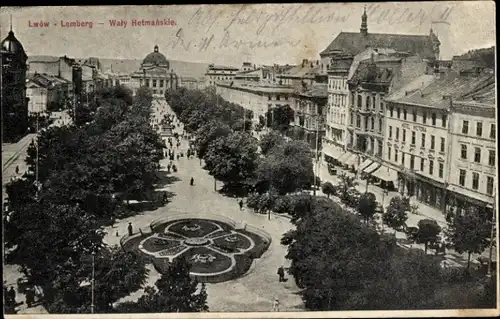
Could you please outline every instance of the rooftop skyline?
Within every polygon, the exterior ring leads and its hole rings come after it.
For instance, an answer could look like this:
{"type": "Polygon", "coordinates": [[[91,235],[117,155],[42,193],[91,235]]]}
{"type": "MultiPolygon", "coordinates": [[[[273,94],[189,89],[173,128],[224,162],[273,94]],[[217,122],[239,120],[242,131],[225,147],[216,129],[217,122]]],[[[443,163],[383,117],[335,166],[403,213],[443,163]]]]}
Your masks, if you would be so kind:
{"type": "MultiPolygon", "coordinates": [[[[28,55],[53,55],[58,56],[142,59],[151,52],[154,45],[158,45],[160,50],[168,59],[238,66],[245,61],[260,64],[288,64],[300,63],[303,58],[318,59],[319,55],[340,32],[359,32],[364,3],[338,4],[277,4],[198,6],[152,6],[132,7],[128,6],[114,7],[109,6],[95,7],[46,7],[2,8],[0,18],[2,39],[8,34],[11,14],[14,33],[23,45],[28,55]],[[165,25],[159,26],[137,26],[151,20],[165,25]],[[34,27],[40,24],[48,23],[48,27],[34,27]],[[85,27],[71,27],[78,22],[85,27]],[[136,26],[131,25],[135,18],[136,26]]],[[[495,44],[495,7],[493,2],[474,1],[470,2],[378,3],[365,4],[368,17],[368,33],[387,33],[428,35],[431,26],[441,42],[441,59],[447,59],[472,49],[489,47],[495,44]]]]}

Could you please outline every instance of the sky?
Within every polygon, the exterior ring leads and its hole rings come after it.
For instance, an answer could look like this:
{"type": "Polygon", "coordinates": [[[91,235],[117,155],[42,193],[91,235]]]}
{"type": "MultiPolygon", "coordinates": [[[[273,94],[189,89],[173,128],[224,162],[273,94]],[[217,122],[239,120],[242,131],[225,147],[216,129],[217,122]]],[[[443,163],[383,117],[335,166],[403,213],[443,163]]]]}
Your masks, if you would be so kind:
{"type": "Polygon", "coordinates": [[[81,58],[89,57],[143,59],[157,44],[160,50],[168,59],[238,66],[245,61],[257,64],[295,64],[306,58],[319,60],[319,53],[326,48],[339,32],[359,32],[364,5],[368,15],[368,33],[429,34],[431,23],[441,42],[441,59],[448,59],[455,55],[464,53],[471,49],[489,47],[495,44],[495,3],[491,1],[477,1],[449,2],[432,2],[350,3],[209,5],[144,6],[40,7],[0,8],[0,35],[2,39],[6,37],[10,27],[10,19],[12,15],[12,28],[28,55],[48,55],[81,58]],[[164,25],[131,25],[135,22],[158,20],[164,25]],[[126,25],[116,22],[124,20],[126,25]]]}

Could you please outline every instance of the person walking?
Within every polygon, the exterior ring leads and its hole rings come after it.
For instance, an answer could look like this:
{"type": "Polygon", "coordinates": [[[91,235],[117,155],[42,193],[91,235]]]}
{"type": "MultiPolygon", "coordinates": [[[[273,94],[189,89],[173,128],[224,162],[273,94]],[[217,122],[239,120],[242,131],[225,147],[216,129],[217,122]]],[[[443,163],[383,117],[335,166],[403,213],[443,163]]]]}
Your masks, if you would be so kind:
{"type": "Polygon", "coordinates": [[[19,174],[19,166],[17,165],[15,169],[16,174],[19,174]]]}
{"type": "Polygon", "coordinates": [[[279,312],[279,305],[280,305],[278,297],[277,299],[276,297],[273,303],[273,306],[272,311],[275,312],[279,312]]]}
{"type": "Polygon", "coordinates": [[[129,222],[128,227],[128,232],[129,236],[132,236],[133,234],[133,227],[131,222],[129,222]]]}
{"type": "Polygon", "coordinates": [[[190,185],[193,186],[194,184],[194,179],[192,176],[190,180],[190,185]]]}
{"type": "Polygon", "coordinates": [[[13,287],[12,285],[7,293],[7,298],[9,302],[13,305],[17,304],[16,303],[16,293],[13,287]]]}
{"type": "Polygon", "coordinates": [[[33,303],[34,303],[35,295],[34,289],[32,287],[28,287],[25,295],[26,297],[26,303],[28,308],[32,307],[33,303]]]}
{"type": "Polygon", "coordinates": [[[242,199],[240,199],[239,204],[240,209],[241,211],[243,207],[243,203],[244,204],[242,199]]]}
{"type": "Polygon", "coordinates": [[[284,274],[285,276],[284,271],[284,267],[282,266],[280,266],[277,271],[277,273],[279,276],[279,282],[283,282],[285,281],[284,274]]]}

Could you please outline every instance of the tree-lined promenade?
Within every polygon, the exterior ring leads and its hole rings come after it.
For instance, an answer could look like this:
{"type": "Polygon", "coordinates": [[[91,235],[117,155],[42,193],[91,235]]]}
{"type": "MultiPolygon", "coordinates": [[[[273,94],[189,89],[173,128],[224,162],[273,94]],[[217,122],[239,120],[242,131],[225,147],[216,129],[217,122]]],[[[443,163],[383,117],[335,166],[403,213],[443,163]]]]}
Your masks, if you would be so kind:
{"type": "MultiPolygon", "coordinates": [[[[288,246],[288,257],[292,262],[290,273],[302,289],[302,295],[306,308],[312,310],[422,309],[465,308],[486,308],[495,306],[495,278],[476,278],[467,270],[440,268],[438,257],[427,254],[427,247],[438,248],[440,228],[433,220],[424,220],[414,229],[408,231],[411,242],[426,244],[426,251],[415,249],[406,250],[396,245],[396,238],[389,232],[381,232],[373,221],[379,214],[375,197],[370,193],[356,195],[353,191],[355,180],[343,175],[340,185],[322,184],[323,193],[340,198],[342,206],[325,197],[312,197],[309,191],[314,180],[311,151],[303,142],[287,140],[276,130],[263,136],[260,141],[253,137],[247,125],[237,124],[250,117],[243,116],[245,110],[218,97],[214,93],[182,89],[166,93],[166,99],[188,132],[196,137],[197,154],[205,163],[204,168],[216,179],[224,183],[223,192],[247,197],[247,206],[258,212],[268,214],[272,212],[288,214],[297,229],[283,235],[282,244],[288,246]],[[346,211],[346,206],[353,208],[356,214],[346,211]]],[[[484,251],[489,242],[487,230],[491,228],[487,218],[477,218],[478,212],[470,212],[451,221],[446,234],[450,246],[457,250],[471,252],[484,251]],[[477,227],[469,227],[474,220],[477,227]]],[[[394,198],[382,218],[383,223],[392,229],[405,229],[408,210],[413,210],[406,198],[394,198]]],[[[287,131],[281,127],[279,131],[287,131]]]]}
{"type": "MultiPolygon", "coordinates": [[[[88,103],[77,109],[75,125],[50,128],[40,133],[35,144],[29,145],[27,162],[29,170],[20,178],[7,184],[8,210],[4,218],[6,247],[10,252],[6,255],[7,261],[21,265],[30,283],[41,288],[43,292],[42,302],[49,313],[103,313],[116,311],[113,307],[114,302],[142,288],[148,273],[143,260],[137,255],[103,244],[103,227],[130,213],[125,204],[129,199],[150,200],[159,179],[159,162],[163,155],[164,143],[150,125],[152,100],[151,92],[145,89],[139,90],[133,99],[130,90],[123,87],[100,90],[88,103]],[[98,278],[94,287],[90,283],[93,278],[98,278]],[[92,258],[96,267],[92,275],[92,258]]],[[[135,305],[136,311],[193,311],[206,310],[204,289],[199,296],[195,293],[197,285],[177,274],[160,279],[156,286],[178,286],[177,280],[189,285],[178,285],[190,294],[184,303],[162,297],[172,291],[148,288],[144,297],[136,304],[127,306],[130,312],[135,305]],[[190,298],[191,294],[198,299],[194,302],[190,298]],[[169,299],[169,303],[159,302],[169,299]]],[[[187,276],[185,261],[181,260],[172,267],[187,276]]]]}

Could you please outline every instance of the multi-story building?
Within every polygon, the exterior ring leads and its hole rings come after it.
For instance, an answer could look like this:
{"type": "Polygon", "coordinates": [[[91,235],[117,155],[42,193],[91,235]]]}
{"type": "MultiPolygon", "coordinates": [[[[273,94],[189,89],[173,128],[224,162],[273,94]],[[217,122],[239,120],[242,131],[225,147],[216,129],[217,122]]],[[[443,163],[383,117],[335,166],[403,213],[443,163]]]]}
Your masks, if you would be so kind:
{"type": "MultiPolygon", "coordinates": [[[[350,144],[352,136],[352,144],[356,146],[355,135],[349,134],[347,128],[350,124],[348,109],[358,100],[350,98],[346,101],[346,97],[349,93],[348,80],[352,78],[362,63],[373,54],[378,55],[389,56],[402,52],[421,63],[433,62],[439,55],[439,49],[440,43],[437,37],[431,29],[429,35],[380,34],[368,32],[367,16],[366,11],[362,14],[360,32],[342,32],[320,53],[321,61],[320,65],[328,68],[329,84],[329,101],[327,113],[326,130],[324,141],[324,151],[327,161],[337,160],[349,166],[359,165],[360,157],[350,152],[345,152],[345,146],[350,144]]],[[[393,69],[393,63],[400,64],[398,69],[392,71],[390,84],[385,84],[387,90],[393,89],[400,85],[421,74],[409,72],[410,69],[424,71],[420,68],[402,66],[399,59],[387,59],[383,63],[378,59],[377,68],[393,69]]],[[[382,133],[376,129],[380,116],[374,114],[374,136],[368,136],[368,142],[373,137],[373,145],[370,149],[377,154],[379,147],[375,138],[382,136],[384,124],[382,119],[382,133]]],[[[371,133],[371,117],[367,123],[367,131],[371,133]]],[[[360,128],[364,128],[363,118],[360,118],[360,128]]],[[[357,117],[352,119],[354,128],[357,121],[357,117]]],[[[361,95],[362,100],[366,103],[366,96],[361,95]]],[[[375,89],[376,93],[380,94],[379,89],[375,89]]],[[[380,82],[380,78],[373,83],[380,82]]],[[[372,104],[374,97],[370,97],[372,104]]],[[[369,161],[359,167],[365,166],[369,161]]],[[[384,74],[379,72],[379,77],[384,74]]],[[[371,135],[373,134],[359,134],[363,135],[371,135]]],[[[375,97],[377,106],[377,97],[375,97]]]]}
{"type": "Polygon", "coordinates": [[[216,86],[218,82],[231,81],[235,78],[234,77],[239,70],[239,69],[234,67],[228,66],[222,66],[218,65],[210,64],[205,74],[206,86],[216,86]]]}
{"type": "Polygon", "coordinates": [[[450,133],[450,163],[448,176],[446,204],[451,211],[458,212],[469,206],[475,206],[493,208],[496,184],[498,185],[496,170],[497,161],[496,138],[497,134],[495,112],[496,105],[495,100],[495,75],[486,73],[483,77],[470,79],[477,85],[471,92],[462,96],[457,100],[453,100],[451,104],[450,133]]]}
{"type": "Polygon", "coordinates": [[[163,54],[159,52],[159,48],[156,44],[154,47],[154,51],[146,56],[141,64],[140,69],[131,75],[131,86],[134,96],[139,87],[147,87],[151,89],[154,97],[163,97],[166,91],[170,89],[176,89],[179,85],[179,79],[177,75],[170,67],[170,63],[163,54]]]}
{"type": "Polygon", "coordinates": [[[182,87],[193,90],[200,90],[204,88],[205,86],[205,82],[203,78],[203,80],[197,79],[193,77],[186,77],[182,76],[181,79],[179,86],[182,87]]]}
{"type": "Polygon", "coordinates": [[[303,131],[303,138],[313,149],[321,149],[322,137],[324,134],[324,112],[328,100],[327,93],[327,84],[315,84],[309,89],[295,94],[295,105],[294,110],[295,120],[293,124],[301,130],[303,131]]]}
{"type": "Polygon", "coordinates": [[[29,67],[28,73],[31,74],[37,73],[40,74],[46,74],[51,76],[55,76],[72,82],[72,66],[76,63],[75,59],[69,58],[67,56],[59,57],[45,57],[41,56],[34,59],[28,59],[29,67]]]}
{"type": "MultiPolygon", "coordinates": [[[[387,104],[386,113],[386,127],[384,155],[384,167],[379,169],[381,178],[387,181],[397,179],[399,191],[404,195],[415,196],[419,200],[437,208],[444,210],[449,197],[448,190],[449,181],[456,180],[456,164],[452,164],[461,151],[464,144],[464,162],[473,161],[478,141],[471,133],[471,138],[466,142],[463,136],[459,147],[453,148],[452,137],[452,132],[455,125],[453,113],[454,100],[461,99],[465,94],[478,90],[491,75],[479,75],[467,76],[453,72],[444,75],[436,69],[433,74],[425,74],[400,89],[393,92],[386,99],[387,104]]],[[[477,177],[470,177],[471,181],[477,177]]],[[[473,184],[466,184],[470,188],[473,184]]]]}
{"type": "Polygon", "coordinates": [[[7,36],[1,43],[1,64],[2,68],[1,85],[2,127],[2,136],[4,141],[13,141],[27,132],[28,126],[28,102],[26,96],[26,86],[27,56],[22,45],[16,37],[11,29],[7,36]]]}
{"type": "Polygon", "coordinates": [[[73,87],[71,82],[64,79],[45,74],[40,74],[37,73],[28,75],[26,88],[26,93],[29,100],[28,105],[28,113],[42,113],[48,110],[58,110],[66,108],[72,100],[73,87]]]}
{"type": "Polygon", "coordinates": [[[346,54],[340,54],[331,58],[331,62],[328,66],[328,82],[327,91],[328,95],[327,106],[325,112],[325,134],[323,138],[323,151],[324,157],[327,162],[332,162],[340,157],[345,152],[346,140],[346,127],[348,116],[347,112],[349,101],[349,90],[347,80],[349,72],[353,59],[352,55],[346,54]]]}

